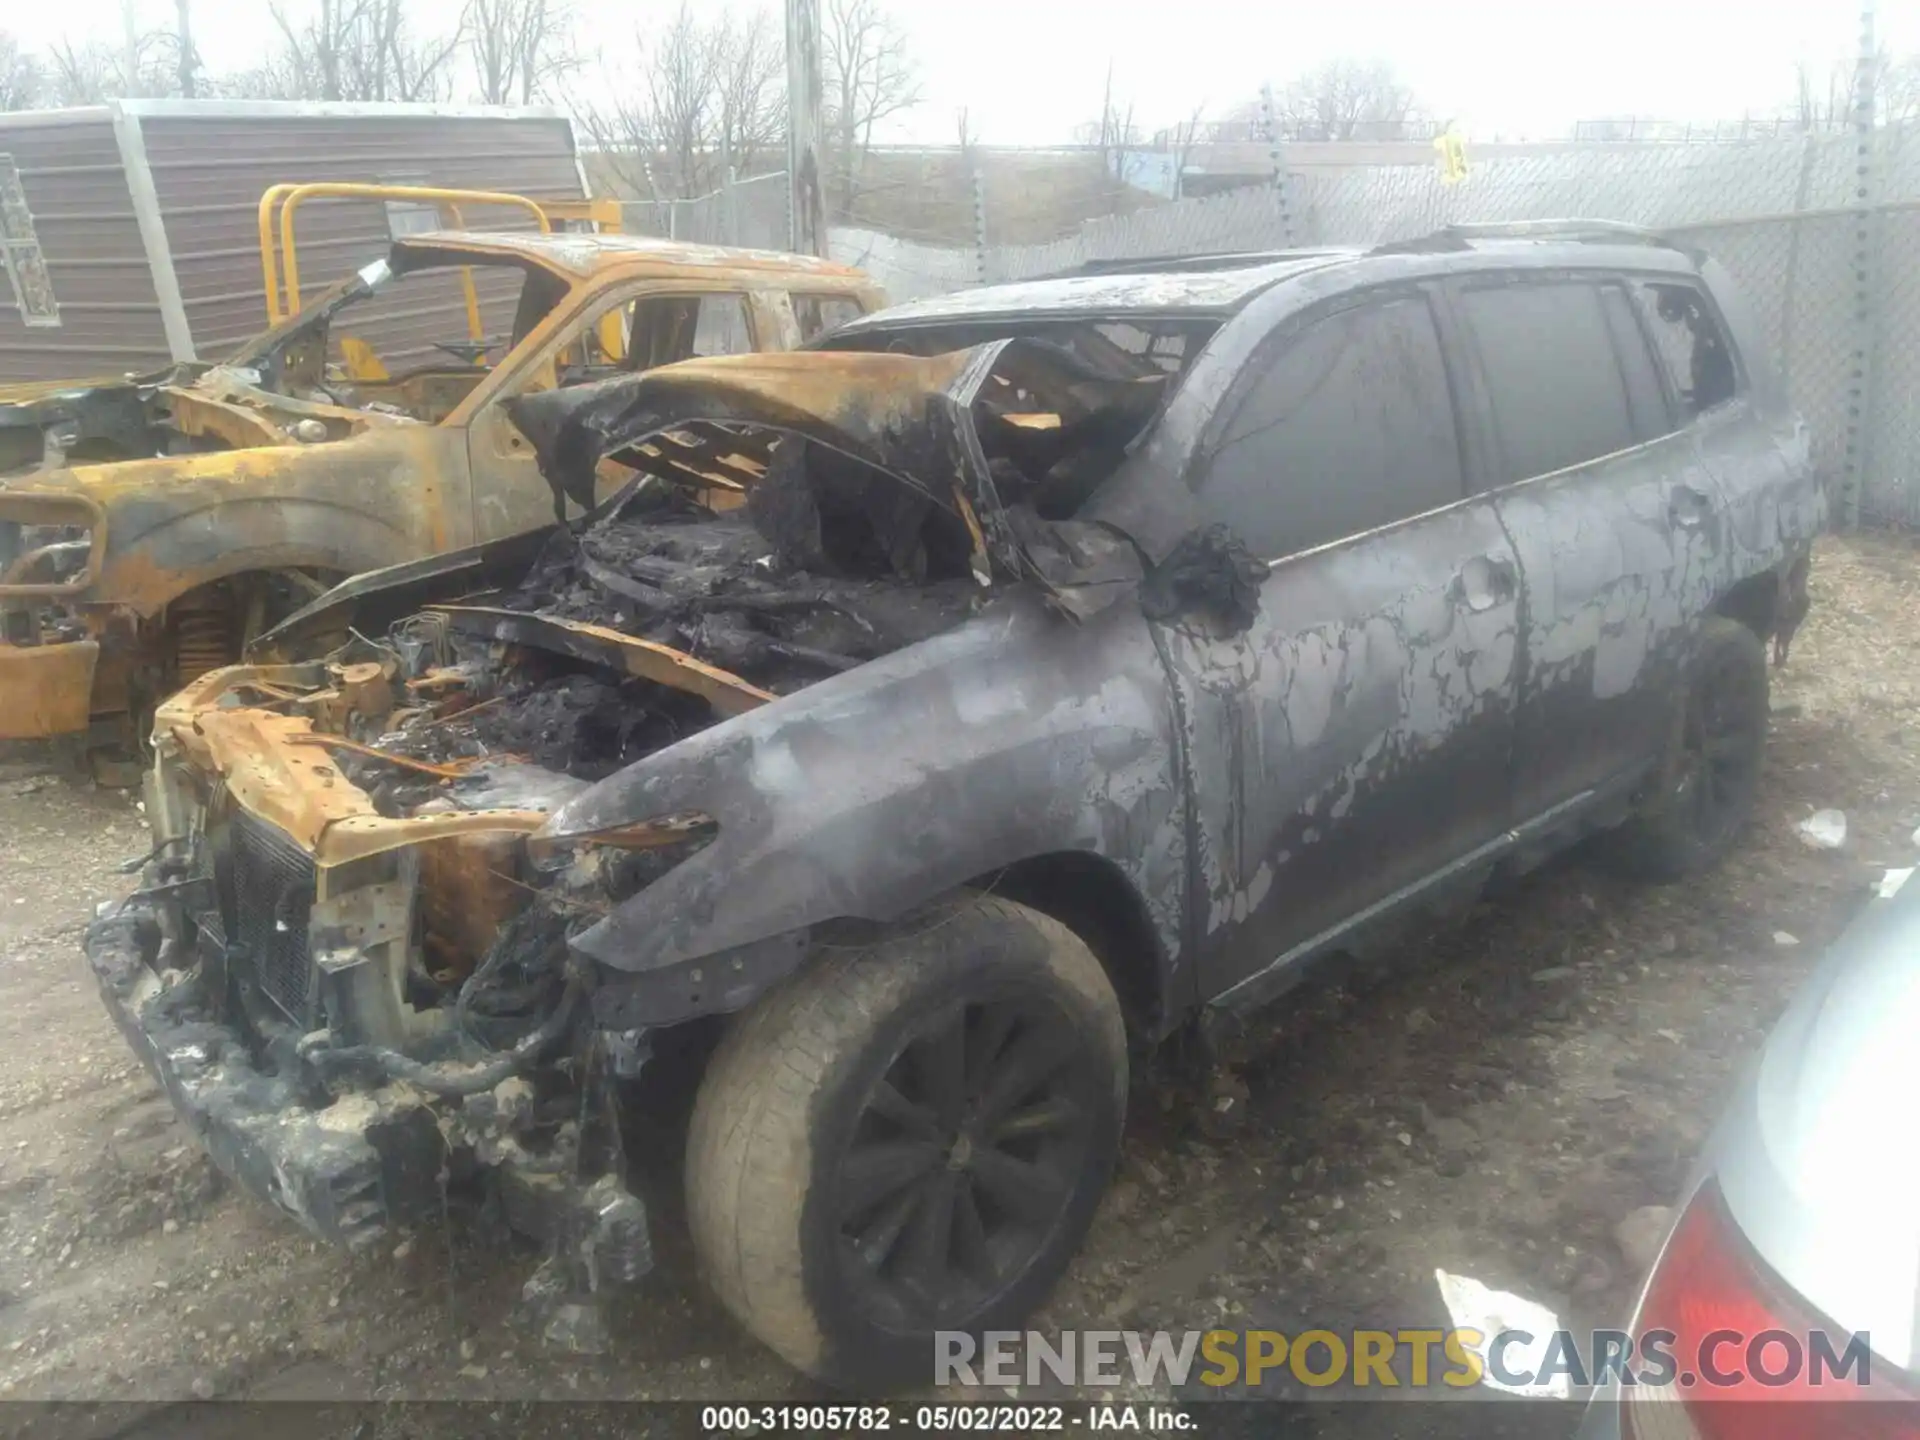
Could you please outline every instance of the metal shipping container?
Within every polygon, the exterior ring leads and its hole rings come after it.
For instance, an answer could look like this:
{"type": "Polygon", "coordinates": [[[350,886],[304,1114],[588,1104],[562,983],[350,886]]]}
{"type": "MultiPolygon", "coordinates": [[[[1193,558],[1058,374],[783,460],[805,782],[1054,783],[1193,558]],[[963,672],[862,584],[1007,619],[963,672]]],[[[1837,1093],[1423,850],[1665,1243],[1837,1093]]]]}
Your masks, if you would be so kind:
{"type": "MultiPolygon", "coordinates": [[[[458,107],[392,104],[129,100],[78,109],[0,114],[0,249],[8,284],[0,294],[0,382],[91,378],[156,369],[172,360],[215,359],[266,325],[265,289],[259,260],[257,206],[265,189],[280,182],[351,181],[505,191],[553,201],[587,194],[569,119],[550,107],[458,107]]],[[[392,233],[434,224],[433,212],[363,200],[316,200],[301,207],[297,227],[302,288],[308,296],[383,253],[392,233]]],[[[409,310],[388,318],[388,333],[365,336],[383,353],[400,360],[428,355],[432,340],[467,333],[459,278],[450,273],[409,294],[409,310]]],[[[463,217],[474,228],[525,229],[531,223],[523,212],[482,208],[463,217]]],[[[493,297],[482,275],[482,306],[493,297]]]]}

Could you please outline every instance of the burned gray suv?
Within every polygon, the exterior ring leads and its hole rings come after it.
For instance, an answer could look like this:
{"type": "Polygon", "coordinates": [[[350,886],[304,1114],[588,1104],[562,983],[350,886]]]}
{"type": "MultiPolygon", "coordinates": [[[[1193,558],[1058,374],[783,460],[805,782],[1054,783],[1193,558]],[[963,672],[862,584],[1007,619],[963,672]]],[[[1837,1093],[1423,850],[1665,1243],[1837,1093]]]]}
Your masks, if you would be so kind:
{"type": "Polygon", "coordinates": [[[649,1269],[652,1182],[676,1176],[703,1271],[738,1320],[800,1369],[844,1385],[923,1376],[935,1331],[1016,1327],[1071,1261],[1109,1177],[1135,1068],[1165,1042],[1278,996],[1314,963],[1375,955],[1423,917],[1584,837],[1653,878],[1682,877],[1724,854],[1751,808],[1767,714],[1767,645],[1784,660],[1825,508],[1808,449],[1740,298],[1712,261],[1647,233],[1562,224],[1513,233],[1454,231],[1373,251],[1213,257],[974,291],[860,318],[798,354],[716,357],[519,400],[512,419],[555,491],[549,530],[352,579],[162,705],[147,796],[155,847],[140,890],[92,924],[86,948],[109,1010],[222,1166],[313,1231],[355,1247],[465,1203],[546,1245],[526,1298],[553,1337],[593,1344],[597,1296],[649,1269]]]}

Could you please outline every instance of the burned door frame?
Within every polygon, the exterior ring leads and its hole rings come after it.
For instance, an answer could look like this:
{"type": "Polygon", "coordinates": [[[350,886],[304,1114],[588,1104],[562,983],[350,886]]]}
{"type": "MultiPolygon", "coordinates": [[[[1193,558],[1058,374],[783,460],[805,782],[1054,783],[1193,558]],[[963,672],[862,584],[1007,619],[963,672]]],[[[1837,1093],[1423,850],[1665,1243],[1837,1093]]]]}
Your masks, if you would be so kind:
{"type": "Polygon", "coordinates": [[[508,418],[506,405],[543,377],[552,378],[554,358],[609,314],[641,300],[660,296],[722,294],[742,298],[754,349],[761,348],[763,336],[785,334],[779,312],[769,306],[766,288],[734,276],[710,279],[654,275],[616,282],[595,290],[576,286],[574,297],[558,305],[515,351],[519,358],[510,366],[504,361],[470,399],[471,406],[462,423],[467,438],[475,538],[485,542],[553,521],[553,491],[539,473],[534,446],[508,418]],[[504,524],[489,524],[489,516],[504,509],[504,524]]]}
{"type": "MultiPolygon", "coordinates": [[[[1271,561],[1254,625],[1242,635],[1211,634],[1193,626],[1155,626],[1186,740],[1196,873],[1189,927],[1196,940],[1202,995],[1222,1009],[1262,1003],[1288,987],[1316,954],[1378,944],[1407,905],[1436,897],[1454,879],[1478,885],[1482,862],[1504,845],[1517,668],[1519,574],[1490,500],[1466,493],[1466,460],[1453,461],[1460,499],[1271,561]]],[[[1400,282],[1346,292],[1289,313],[1250,346],[1231,322],[1214,343],[1247,355],[1204,426],[1189,473],[1199,511],[1208,514],[1205,478],[1232,421],[1264,372],[1321,323],[1351,311],[1418,297],[1432,322],[1443,404],[1458,446],[1467,434],[1452,393],[1448,338],[1426,282],[1400,282]]]]}
{"type": "Polygon", "coordinates": [[[1681,688],[1700,626],[1728,579],[1727,511],[1718,481],[1706,464],[1694,428],[1666,404],[1652,415],[1629,370],[1634,342],[1656,378],[1660,365],[1628,290],[1638,275],[1612,268],[1576,270],[1523,269],[1479,272],[1446,280],[1442,294],[1462,343],[1461,379],[1479,435],[1472,483],[1493,501],[1518,554],[1523,575],[1523,672],[1516,733],[1511,819],[1518,829],[1551,829],[1604,807],[1618,808],[1645,778],[1672,735],[1681,688]],[[1602,323],[1633,444],[1547,472],[1513,479],[1483,352],[1465,297],[1472,290],[1507,286],[1530,288],[1578,287],[1590,291],[1602,323]],[[1607,290],[1622,292],[1634,323],[1630,329],[1607,310],[1607,290]]]}

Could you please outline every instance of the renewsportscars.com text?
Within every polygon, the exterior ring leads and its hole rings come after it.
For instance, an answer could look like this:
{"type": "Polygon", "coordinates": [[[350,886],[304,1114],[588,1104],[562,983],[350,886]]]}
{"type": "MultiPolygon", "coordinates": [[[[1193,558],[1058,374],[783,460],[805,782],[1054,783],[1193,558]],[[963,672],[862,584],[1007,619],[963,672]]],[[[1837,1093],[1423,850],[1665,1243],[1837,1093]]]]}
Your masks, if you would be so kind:
{"type": "Polygon", "coordinates": [[[1559,1378],[1580,1389],[1614,1380],[1626,1386],[1705,1388],[1820,1386],[1869,1388],[1873,1379],[1868,1335],[1847,1334],[1838,1341],[1823,1330],[1710,1331],[1690,1354],[1681,1354],[1674,1333],[1655,1329],[1636,1338],[1623,1330],[1597,1330],[1582,1336],[1562,1329],[1544,1337],[1523,1330],[1413,1329],[1391,1330],[1306,1330],[1293,1335],[1273,1330],[1151,1331],[986,1332],[979,1341],[963,1332],[936,1333],[933,1377],[935,1385],[1037,1385],[1048,1381],[1079,1386],[1160,1385],[1257,1386],[1289,1380],[1314,1388],[1343,1384],[1358,1388],[1468,1388],[1488,1381],[1504,1388],[1545,1385],[1559,1378]]]}

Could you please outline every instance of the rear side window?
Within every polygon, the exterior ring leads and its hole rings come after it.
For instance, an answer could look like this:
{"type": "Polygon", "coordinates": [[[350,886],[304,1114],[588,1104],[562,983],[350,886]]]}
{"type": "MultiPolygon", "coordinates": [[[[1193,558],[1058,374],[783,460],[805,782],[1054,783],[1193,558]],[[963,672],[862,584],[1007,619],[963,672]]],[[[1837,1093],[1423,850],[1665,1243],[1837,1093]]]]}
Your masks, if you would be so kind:
{"type": "Polygon", "coordinates": [[[1463,483],[1450,392],[1432,314],[1425,299],[1416,296],[1381,301],[1327,316],[1288,341],[1260,373],[1234,413],[1200,483],[1200,501],[1212,518],[1228,523],[1262,557],[1274,559],[1452,503],[1462,497],[1463,483]]]}
{"type": "Polygon", "coordinates": [[[1493,419],[1505,460],[1503,485],[1583,463],[1640,444],[1597,285],[1568,283],[1490,285],[1467,290],[1461,297],[1493,405],[1493,419]]]}
{"type": "Polygon", "coordinates": [[[1687,420],[1733,397],[1738,391],[1737,367],[1723,327],[1700,289],[1681,281],[1637,284],[1635,294],[1680,416],[1687,420]]]}
{"type": "Polygon", "coordinates": [[[1651,440],[1672,432],[1675,428],[1665,388],[1626,288],[1610,284],[1601,293],[1636,432],[1641,440],[1651,440]]]}
{"type": "Polygon", "coordinates": [[[626,369],[643,370],[688,359],[750,352],[754,347],[745,298],[734,293],[709,293],[685,296],[652,295],[635,302],[628,311],[626,369]]]}
{"type": "Polygon", "coordinates": [[[859,302],[851,296],[793,293],[790,299],[802,344],[807,343],[859,317],[864,313],[859,302]]]}

